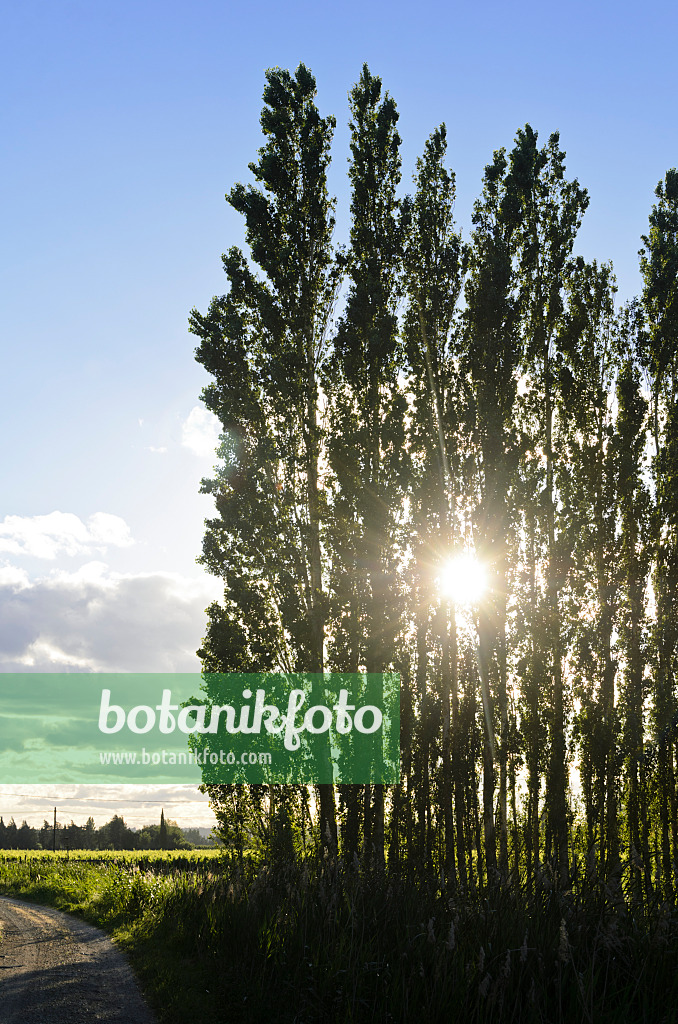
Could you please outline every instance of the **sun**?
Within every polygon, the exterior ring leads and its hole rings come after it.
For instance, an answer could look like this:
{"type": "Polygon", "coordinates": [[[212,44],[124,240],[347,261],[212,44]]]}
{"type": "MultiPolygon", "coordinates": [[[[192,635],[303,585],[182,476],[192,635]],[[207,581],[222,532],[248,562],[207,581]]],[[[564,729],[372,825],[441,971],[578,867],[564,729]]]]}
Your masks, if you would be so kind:
{"type": "Polygon", "coordinates": [[[482,597],[487,585],[486,574],[484,568],[473,555],[466,553],[451,559],[443,565],[437,581],[441,593],[450,598],[457,604],[474,604],[482,597]]]}

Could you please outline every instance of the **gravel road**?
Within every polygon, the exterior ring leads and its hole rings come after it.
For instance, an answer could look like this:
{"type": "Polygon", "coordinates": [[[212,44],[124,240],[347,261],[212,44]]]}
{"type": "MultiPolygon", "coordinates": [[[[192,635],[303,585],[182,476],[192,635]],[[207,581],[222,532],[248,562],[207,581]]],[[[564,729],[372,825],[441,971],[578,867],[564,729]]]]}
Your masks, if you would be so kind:
{"type": "Polygon", "coordinates": [[[123,954],[103,932],[61,911],[0,897],[0,1024],[84,1024],[95,1021],[110,1024],[155,1024],[155,1020],[144,1002],[133,974],[123,954]]]}

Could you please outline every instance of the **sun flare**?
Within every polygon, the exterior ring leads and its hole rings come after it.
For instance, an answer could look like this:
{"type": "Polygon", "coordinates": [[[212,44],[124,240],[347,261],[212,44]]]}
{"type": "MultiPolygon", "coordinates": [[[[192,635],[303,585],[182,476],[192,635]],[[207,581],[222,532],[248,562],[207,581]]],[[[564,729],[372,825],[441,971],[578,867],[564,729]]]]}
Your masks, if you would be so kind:
{"type": "Polygon", "coordinates": [[[481,598],[486,588],[486,576],[484,568],[472,554],[463,554],[449,560],[442,568],[438,579],[438,583],[441,593],[450,598],[457,604],[473,604],[481,598]]]}

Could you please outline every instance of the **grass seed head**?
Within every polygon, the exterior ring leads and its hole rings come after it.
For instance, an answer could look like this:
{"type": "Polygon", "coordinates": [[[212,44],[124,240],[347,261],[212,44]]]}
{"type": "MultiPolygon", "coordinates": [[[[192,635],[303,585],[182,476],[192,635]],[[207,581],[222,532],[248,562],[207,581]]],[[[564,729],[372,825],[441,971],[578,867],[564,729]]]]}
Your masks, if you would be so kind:
{"type": "Polygon", "coordinates": [[[528,934],[526,930],[523,941],[520,951],[520,962],[525,963],[527,959],[527,953],[528,949],[527,944],[528,934]]]}
{"type": "Polygon", "coordinates": [[[561,920],[559,936],[559,960],[565,963],[569,962],[571,958],[569,940],[566,926],[564,918],[561,920]]]}

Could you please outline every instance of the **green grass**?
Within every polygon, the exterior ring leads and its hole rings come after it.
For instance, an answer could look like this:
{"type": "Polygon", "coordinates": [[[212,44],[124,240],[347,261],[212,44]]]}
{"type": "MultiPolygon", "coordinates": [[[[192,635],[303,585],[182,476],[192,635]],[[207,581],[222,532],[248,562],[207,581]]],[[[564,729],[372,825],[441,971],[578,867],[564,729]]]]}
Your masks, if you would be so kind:
{"type": "Polygon", "coordinates": [[[534,895],[521,888],[461,897],[441,892],[433,880],[416,884],[381,873],[366,874],[333,860],[265,866],[248,860],[242,865],[210,851],[209,855],[116,853],[104,855],[0,854],[0,892],[60,907],[108,930],[126,950],[161,1021],[173,1024],[206,1016],[213,1021],[297,1024],[344,1022],[506,1022],[671,1024],[678,1021],[678,911],[668,903],[639,904],[593,877],[575,891],[555,893],[545,875],[534,895]]]}

